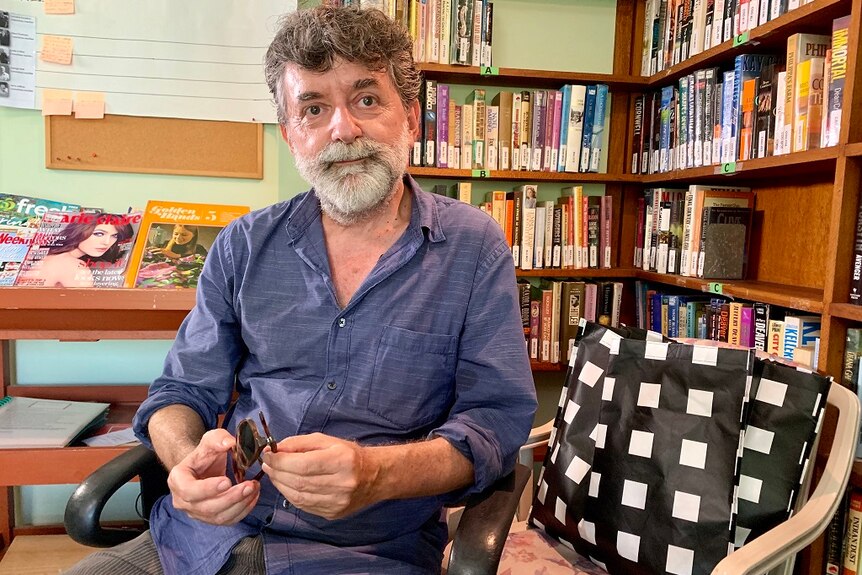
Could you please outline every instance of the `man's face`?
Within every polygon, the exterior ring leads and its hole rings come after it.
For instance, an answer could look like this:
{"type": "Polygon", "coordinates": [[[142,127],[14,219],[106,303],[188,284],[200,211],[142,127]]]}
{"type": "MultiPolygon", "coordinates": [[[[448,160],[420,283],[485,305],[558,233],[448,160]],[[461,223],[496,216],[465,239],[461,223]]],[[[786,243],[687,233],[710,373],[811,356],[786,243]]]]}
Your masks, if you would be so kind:
{"type": "Polygon", "coordinates": [[[302,176],[313,185],[324,213],[343,225],[354,223],[373,213],[388,202],[407,166],[412,145],[418,135],[419,106],[417,102],[405,109],[387,73],[370,71],[365,66],[339,60],[330,71],[322,73],[311,72],[294,65],[286,66],[282,84],[286,123],[282,127],[282,133],[296,159],[297,168],[302,176]]]}

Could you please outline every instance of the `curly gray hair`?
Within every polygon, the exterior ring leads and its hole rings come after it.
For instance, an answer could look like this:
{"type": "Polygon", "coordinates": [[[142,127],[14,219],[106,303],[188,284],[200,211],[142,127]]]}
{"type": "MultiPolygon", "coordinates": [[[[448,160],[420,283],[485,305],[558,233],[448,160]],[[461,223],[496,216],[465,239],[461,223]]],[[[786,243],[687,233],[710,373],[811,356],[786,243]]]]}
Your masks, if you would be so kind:
{"type": "Polygon", "coordinates": [[[311,9],[299,10],[283,16],[279,23],[279,29],[267,51],[265,61],[265,77],[276,104],[279,122],[285,124],[285,104],[282,91],[283,72],[286,64],[293,63],[305,69],[317,72],[325,72],[331,69],[337,58],[364,65],[374,71],[387,71],[405,107],[411,105],[419,96],[421,79],[412,57],[412,41],[406,29],[390,19],[377,9],[363,10],[353,7],[319,6],[311,9]]]}

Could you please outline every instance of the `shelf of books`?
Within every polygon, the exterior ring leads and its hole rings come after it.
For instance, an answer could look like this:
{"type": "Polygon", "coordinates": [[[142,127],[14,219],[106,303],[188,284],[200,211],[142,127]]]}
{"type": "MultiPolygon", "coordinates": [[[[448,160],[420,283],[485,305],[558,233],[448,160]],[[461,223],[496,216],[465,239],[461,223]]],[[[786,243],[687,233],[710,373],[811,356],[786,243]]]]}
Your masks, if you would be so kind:
{"type": "Polygon", "coordinates": [[[797,152],[781,155],[726,162],[699,167],[680,169],[643,175],[639,180],[646,184],[664,183],[682,181],[689,183],[721,181],[724,185],[731,185],[738,181],[754,181],[778,177],[785,178],[795,175],[809,175],[813,173],[831,174],[835,171],[836,160],[840,154],[841,149],[836,146],[797,152]]]}
{"type": "Polygon", "coordinates": [[[418,69],[428,77],[444,83],[497,86],[517,86],[525,88],[558,88],[565,84],[606,84],[613,90],[631,91],[642,90],[646,84],[646,78],[600,73],[565,72],[545,70],[447,65],[427,62],[418,64],[418,69]]]}
{"type": "Polygon", "coordinates": [[[818,313],[823,312],[823,290],[767,282],[732,280],[726,280],[714,281],[697,278],[643,271],[638,270],[636,274],[638,278],[651,282],[694,290],[706,293],[721,295],[732,299],[736,298],[754,302],[761,302],[797,310],[818,313]]]}
{"type": "MultiPolygon", "coordinates": [[[[729,34],[727,30],[719,43],[715,42],[720,31],[712,28],[712,38],[705,41],[710,47],[680,62],[647,77],[647,85],[653,89],[692,73],[697,69],[725,63],[737,55],[753,51],[766,52],[783,48],[788,37],[796,33],[818,31],[826,32],[831,31],[833,19],[850,14],[851,0],[814,0],[777,16],[765,16],[761,13],[758,18],[759,25],[750,28],[727,39],[729,34]]],[[[780,3],[774,2],[770,5],[777,11],[780,3]]]]}

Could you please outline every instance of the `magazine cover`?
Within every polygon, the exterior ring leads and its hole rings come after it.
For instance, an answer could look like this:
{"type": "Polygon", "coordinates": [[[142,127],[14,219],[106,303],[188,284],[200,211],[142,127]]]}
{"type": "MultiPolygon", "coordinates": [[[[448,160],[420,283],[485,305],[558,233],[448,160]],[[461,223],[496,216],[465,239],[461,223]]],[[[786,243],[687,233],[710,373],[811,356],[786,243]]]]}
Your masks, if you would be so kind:
{"type": "Polygon", "coordinates": [[[0,286],[13,286],[22,263],[27,253],[33,238],[40,225],[41,217],[24,215],[13,212],[0,212],[0,286]]]}
{"type": "Polygon", "coordinates": [[[25,196],[5,194],[0,193],[0,286],[10,286],[14,285],[22,263],[28,251],[33,238],[39,227],[43,215],[49,211],[74,211],[78,209],[78,205],[25,196]]]}
{"type": "Polygon", "coordinates": [[[68,287],[97,288],[122,287],[126,268],[136,232],[142,217],[140,212],[125,214],[113,214],[97,212],[56,212],[50,211],[43,216],[38,230],[34,236],[15,283],[16,286],[40,287],[68,287]]]}
{"type": "Polygon", "coordinates": [[[144,212],[139,234],[132,255],[125,283],[126,287],[153,288],[195,288],[207,255],[218,234],[230,221],[250,211],[247,206],[183,203],[150,200],[144,212]]]}

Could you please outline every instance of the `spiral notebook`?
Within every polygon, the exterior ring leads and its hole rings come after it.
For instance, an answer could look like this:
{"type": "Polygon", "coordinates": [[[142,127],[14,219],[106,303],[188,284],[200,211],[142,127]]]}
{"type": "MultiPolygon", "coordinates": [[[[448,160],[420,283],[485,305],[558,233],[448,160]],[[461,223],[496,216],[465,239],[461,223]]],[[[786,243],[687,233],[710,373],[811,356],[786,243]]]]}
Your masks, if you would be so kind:
{"type": "Polygon", "coordinates": [[[17,397],[5,397],[0,400],[0,448],[62,447],[68,445],[91,428],[100,426],[106,422],[109,407],[109,403],[67,401],[17,397]]]}

